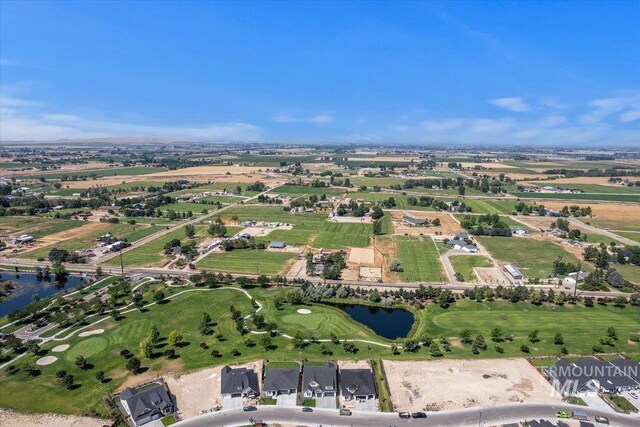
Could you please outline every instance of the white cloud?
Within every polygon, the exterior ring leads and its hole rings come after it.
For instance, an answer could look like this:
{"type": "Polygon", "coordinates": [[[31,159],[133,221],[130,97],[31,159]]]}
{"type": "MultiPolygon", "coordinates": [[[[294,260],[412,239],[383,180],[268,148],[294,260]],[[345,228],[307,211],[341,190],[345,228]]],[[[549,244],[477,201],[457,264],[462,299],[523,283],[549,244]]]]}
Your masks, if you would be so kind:
{"type": "Polygon", "coordinates": [[[565,116],[555,115],[551,115],[538,120],[537,124],[538,126],[547,127],[555,127],[567,122],[567,118],[565,116]]]}
{"type": "Polygon", "coordinates": [[[636,96],[626,96],[624,97],[617,97],[597,99],[590,102],[591,112],[580,117],[580,121],[586,124],[597,123],[602,121],[614,114],[621,113],[619,119],[623,122],[636,120],[634,111],[640,109],[640,102],[636,96]]]}
{"type": "Polygon", "coordinates": [[[308,123],[321,125],[333,122],[335,119],[333,115],[326,113],[322,113],[306,118],[297,117],[287,114],[281,114],[271,117],[271,121],[278,123],[308,123]]]}
{"type": "Polygon", "coordinates": [[[513,112],[526,112],[530,110],[530,107],[524,102],[522,98],[516,97],[507,97],[503,98],[490,99],[491,103],[497,106],[513,112]]]}
{"type": "Polygon", "coordinates": [[[50,140],[72,138],[125,137],[153,137],[207,140],[244,140],[251,141],[261,139],[263,132],[262,128],[252,124],[241,122],[215,123],[206,123],[195,125],[168,126],[164,125],[143,125],[112,120],[97,119],[70,114],[63,112],[51,111],[42,103],[15,98],[3,97],[0,101],[0,141],[21,140],[50,140]]]}
{"type": "Polygon", "coordinates": [[[640,120],[640,109],[633,109],[624,112],[620,114],[619,118],[620,122],[624,123],[631,122],[636,120],[640,120]]]}
{"type": "Polygon", "coordinates": [[[461,119],[449,119],[440,121],[428,120],[421,122],[420,126],[426,131],[437,133],[438,132],[446,131],[458,128],[464,125],[465,121],[461,119]]]}

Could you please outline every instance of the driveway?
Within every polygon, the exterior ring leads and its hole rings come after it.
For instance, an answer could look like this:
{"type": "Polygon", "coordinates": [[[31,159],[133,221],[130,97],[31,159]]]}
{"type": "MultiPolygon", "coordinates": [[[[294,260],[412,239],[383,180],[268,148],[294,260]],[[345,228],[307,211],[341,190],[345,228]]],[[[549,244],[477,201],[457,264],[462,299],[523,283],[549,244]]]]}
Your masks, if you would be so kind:
{"type": "Polygon", "coordinates": [[[336,409],[337,407],[337,398],[335,397],[322,397],[314,399],[316,400],[316,408],[332,409],[336,409]]]}
{"type": "Polygon", "coordinates": [[[275,404],[279,407],[294,407],[296,406],[297,394],[289,394],[287,395],[279,395],[276,397],[277,403],[275,404]]]}
{"type": "Polygon", "coordinates": [[[589,392],[578,395],[587,405],[590,408],[603,411],[614,412],[614,410],[602,399],[598,396],[596,392],[589,392]]]}
{"type": "Polygon", "coordinates": [[[370,400],[361,401],[357,401],[356,400],[354,409],[357,411],[373,412],[377,412],[378,410],[377,406],[376,399],[368,399],[370,400]]]}
{"type": "Polygon", "coordinates": [[[233,409],[241,409],[244,405],[244,399],[241,397],[223,397],[222,401],[223,401],[222,405],[224,410],[233,409]]]}

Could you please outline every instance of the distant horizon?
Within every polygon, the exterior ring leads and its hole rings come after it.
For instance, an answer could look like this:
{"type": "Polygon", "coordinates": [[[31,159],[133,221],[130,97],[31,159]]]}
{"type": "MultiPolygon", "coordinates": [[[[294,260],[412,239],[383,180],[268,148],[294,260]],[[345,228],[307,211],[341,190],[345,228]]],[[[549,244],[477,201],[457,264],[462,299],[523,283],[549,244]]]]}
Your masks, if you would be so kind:
{"type": "Polygon", "coordinates": [[[122,138],[145,138],[268,143],[320,143],[479,146],[640,147],[640,2],[437,2],[240,2],[179,2],[19,1],[5,0],[0,5],[0,142],[122,138]]]}

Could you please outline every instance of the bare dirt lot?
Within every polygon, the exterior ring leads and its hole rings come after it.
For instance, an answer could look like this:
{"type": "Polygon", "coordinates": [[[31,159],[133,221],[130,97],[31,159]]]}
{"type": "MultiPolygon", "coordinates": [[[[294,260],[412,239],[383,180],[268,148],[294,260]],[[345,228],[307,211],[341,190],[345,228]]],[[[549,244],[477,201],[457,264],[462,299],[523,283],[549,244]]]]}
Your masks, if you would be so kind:
{"type": "MultiPolygon", "coordinates": [[[[205,410],[209,410],[217,405],[222,405],[222,398],[220,390],[221,374],[222,365],[217,367],[204,369],[197,371],[180,375],[168,375],[164,378],[172,394],[176,395],[177,405],[183,419],[191,418],[198,415],[205,410]]],[[[255,370],[260,379],[262,375],[262,360],[241,365],[255,370]]]]}
{"type": "Polygon", "coordinates": [[[477,359],[479,360],[446,360],[415,362],[383,361],[391,393],[391,399],[398,410],[407,411],[418,411],[426,408],[442,410],[514,402],[561,402],[561,398],[549,383],[524,359],[503,359],[499,361],[477,359]]]}
{"type": "Polygon", "coordinates": [[[154,177],[161,176],[174,177],[212,175],[238,175],[252,173],[257,173],[265,170],[266,168],[250,166],[232,166],[223,165],[219,166],[198,166],[160,172],[146,175],[148,177],[154,177]]]}
{"type": "Polygon", "coordinates": [[[493,267],[477,267],[473,269],[478,279],[480,283],[497,284],[508,285],[510,282],[504,273],[501,268],[493,267]]]}
{"type": "Polygon", "coordinates": [[[105,420],[90,417],[74,416],[65,416],[54,414],[25,414],[14,412],[10,410],[0,408],[0,425],[4,427],[100,427],[106,424],[105,420]]]}
{"type": "Polygon", "coordinates": [[[362,264],[373,265],[375,261],[375,253],[373,248],[351,248],[349,253],[348,262],[356,264],[362,264]]]}
{"type": "Polygon", "coordinates": [[[429,235],[435,235],[437,232],[445,235],[454,234],[463,231],[459,224],[449,213],[414,211],[392,211],[392,217],[394,229],[394,234],[398,235],[402,235],[406,234],[411,235],[418,235],[422,234],[429,235]],[[430,226],[410,226],[402,221],[405,212],[411,216],[417,218],[428,219],[430,222],[437,218],[440,220],[441,225],[436,227],[430,226]]]}

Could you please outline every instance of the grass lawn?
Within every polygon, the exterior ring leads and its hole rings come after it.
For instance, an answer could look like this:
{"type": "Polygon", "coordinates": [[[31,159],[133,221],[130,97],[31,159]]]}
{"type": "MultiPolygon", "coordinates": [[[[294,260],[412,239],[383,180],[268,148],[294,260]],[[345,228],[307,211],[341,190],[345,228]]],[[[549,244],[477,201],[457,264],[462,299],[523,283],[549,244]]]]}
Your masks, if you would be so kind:
{"type": "Polygon", "coordinates": [[[214,251],[197,263],[198,268],[220,272],[275,275],[283,272],[284,268],[289,262],[298,256],[293,253],[257,250],[236,250],[225,252],[214,251]]]}
{"type": "Polygon", "coordinates": [[[378,219],[380,220],[382,225],[381,230],[383,235],[388,235],[393,234],[393,224],[391,218],[391,213],[389,212],[385,212],[385,214],[382,218],[378,219]]]}
{"type": "Polygon", "coordinates": [[[617,234],[623,237],[625,237],[634,241],[640,243],[640,232],[614,232],[617,234]]]}
{"type": "Polygon", "coordinates": [[[531,349],[531,355],[554,355],[559,353],[560,347],[552,343],[556,332],[562,333],[569,353],[590,354],[592,347],[600,337],[606,335],[607,327],[614,326],[620,338],[608,351],[637,351],[637,345],[629,344],[627,340],[631,334],[640,330],[640,314],[637,308],[628,307],[623,309],[617,309],[612,306],[587,308],[581,305],[568,305],[562,306],[548,305],[536,306],[529,303],[513,303],[501,301],[479,303],[465,299],[445,310],[436,305],[430,305],[424,310],[418,311],[416,316],[419,320],[415,336],[459,336],[462,330],[469,329],[474,337],[478,334],[483,334],[490,348],[480,354],[486,357],[497,355],[490,340],[490,332],[495,327],[500,327],[504,333],[514,334],[514,341],[501,343],[505,350],[505,355],[525,356],[519,349],[520,345],[527,344],[531,349]],[[534,329],[539,329],[541,342],[529,343],[527,335],[534,329]]]}
{"type": "MultiPolygon", "coordinates": [[[[553,261],[560,255],[565,262],[570,262],[576,264],[579,260],[572,254],[566,251],[560,246],[548,241],[537,240],[532,238],[525,239],[515,238],[476,236],[476,239],[498,260],[509,263],[520,269],[525,276],[531,278],[544,278],[550,276],[553,270],[553,261]]],[[[587,267],[586,263],[583,263],[583,267],[587,267]]]]}
{"type": "Polygon", "coordinates": [[[426,282],[436,282],[445,281],[446,279],[440,260],[438,250],[431,238],[427,236],[396,236],[396,256],[405,270],[399,274],[402,281],[411,282],[425,281],[426,282]]]}
{"type": "Polygon", "coordinates": [[[294,368],[300,369],[300,365],[298,362],[292,361],[269,361],[265,366],[265,370],[282,369],[296,369],[294,368]]]}
{"type": "Polygon", "coordinates": [[[342,223],[326,222],[321,229],[311,245],[315,248],[321,248],[340,249],[350,247],[365,247],[369,246],[372,233],[372,225],[359,223],[342,223]]]}
{"type": "Polygon", "coordinates": [[[630,413],[634,413],[638,412],[638,411],[635,406],[628,401],[625,397],[617,395],[609,395],[609,397],[619,408],[625,412],[630,413]]]}
{"type": "Polygon", "coordinates": [[[475,267],[492,267],[493,265],[489,259],[484,256],[466,255],[450,256],[449,259],[453,267],[455,273],[460,273],[464,277],[464,281],[476,281],[476,276],[472,269],[475,267]]]}
{"type": "Polygon", "coordinates": [[[623,276],[627,280],[633,283],[640,285],[640,266],[636,266],[631,264],[612,264],[611,266],[619,271],[623,276]]]}

